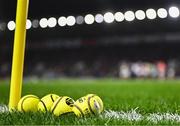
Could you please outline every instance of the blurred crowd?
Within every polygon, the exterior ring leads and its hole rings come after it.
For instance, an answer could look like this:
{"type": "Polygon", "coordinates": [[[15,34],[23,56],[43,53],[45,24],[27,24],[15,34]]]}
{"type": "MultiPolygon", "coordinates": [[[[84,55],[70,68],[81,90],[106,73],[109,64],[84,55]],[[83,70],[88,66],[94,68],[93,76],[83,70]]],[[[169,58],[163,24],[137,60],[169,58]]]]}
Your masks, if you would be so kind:
{"type": "Polygon", "coordinates": [[[170,78],[174,78],[176,75],[176,66],[175,62],[172,62],[166,63],[162,61],[158,61],[154,63],[148,62],[131,62],[133,63],[122,62],[119,67],[119,77],[126,79],[127,78],[157,78],[161,79],[170,78]]]}
{"type": "MultiPolygon", "coordinates": [[[[168,62],[161,61],[150,62],[138,61],[132,62],[134,61],[120,61],[116,62],[112,61],[105,61],[97,60],[95,61],[90,63],[83,61],[78,61],[67,63],[68,62],[61,63],[61,62],[53,64],[51,63],[50,65],[43,62],[39,62],[35,64],[33,64],[25,65],[24,76],[27,77],[49,78],[72,77],[113,77],[125,79],[134,78],[157,78],[159,79],[174,78],[179,76],[178,67],[179,66],[177,61],[172,60],[168,62]]],[[[5,78],[10,77],[11,72],[11,68],[10,64],[6,63],[5,63],[1,65],[0,66],[0,78],[5,78]]]]}

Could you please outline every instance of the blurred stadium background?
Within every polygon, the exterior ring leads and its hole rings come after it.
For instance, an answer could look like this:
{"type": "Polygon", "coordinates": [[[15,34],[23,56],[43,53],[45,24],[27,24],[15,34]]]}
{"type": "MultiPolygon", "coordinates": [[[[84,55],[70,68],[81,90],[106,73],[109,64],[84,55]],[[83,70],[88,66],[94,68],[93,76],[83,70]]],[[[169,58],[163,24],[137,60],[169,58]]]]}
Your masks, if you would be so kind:
{"type": "MultiPolygon", "coordinates": [[[[69,1],[71,0],[61,1],[60,0],[46,1],[40,0],[36,1],[30,0],[29,12],[27,24],[27,39],[25,61],[25,67],[24,76],[27,78],[57,78],[72,77],[95,78],[113,77],[114,78],[157,78],[162,79],[171,78],[178,78],[180,75],[180,24],[179,11],[180,1],[176,0],[153,0],[149,1],[137,0],[93,0],[87,1],[83,0],[69,1]]],[[[5,79],[10,78],[14,33],[15,24],[16,0],[14,1],[0,0],[0,78],[5,79]]]]}
{"type": "Polygon", "coordinates": [[[180,71],[180,1],[176,0],[80,0],[30,0],[29,11],[27,23],[27,37],[24,70],[24,84],[22,90],[22,96],[29,94],[33,94],[41,98],[49,93],[54,93],[60,96],[66,95],[71,97],[75,100],[87,94],[92,93],[97,94],[103,99],[105,110],[100,116],[83,119],[76,118],[73,114],[56,117],[41,113],[7,113],[7,109],[9,93],[13,47],[17,0],[0,0],[0,125],[68,125],[127,125],[151,125],[155,124],[166,125],[180,124],[180,97],[179,93],[180,85],[179,81],[180,71]]]}

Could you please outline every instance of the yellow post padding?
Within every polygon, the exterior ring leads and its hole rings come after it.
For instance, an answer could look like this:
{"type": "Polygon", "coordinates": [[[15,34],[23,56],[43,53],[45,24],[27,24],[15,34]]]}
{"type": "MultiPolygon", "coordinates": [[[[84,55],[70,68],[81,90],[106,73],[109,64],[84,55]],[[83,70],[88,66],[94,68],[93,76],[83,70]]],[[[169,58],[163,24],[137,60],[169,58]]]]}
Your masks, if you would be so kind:
{"type": "Polygon", "coordinates": [[[22,84],[23,76],[24,57],[25,50],[26,32],[26,24],[27,16],[28,12],[29,0],[17,0],[17,4],[16,19],[16,26],[14,40],[13,58],[12,67],[11,80],[10,91],[9,104],[9,108],[10,110],[17,109],[17,106],[19,101],[21,97],[22,84]]]}

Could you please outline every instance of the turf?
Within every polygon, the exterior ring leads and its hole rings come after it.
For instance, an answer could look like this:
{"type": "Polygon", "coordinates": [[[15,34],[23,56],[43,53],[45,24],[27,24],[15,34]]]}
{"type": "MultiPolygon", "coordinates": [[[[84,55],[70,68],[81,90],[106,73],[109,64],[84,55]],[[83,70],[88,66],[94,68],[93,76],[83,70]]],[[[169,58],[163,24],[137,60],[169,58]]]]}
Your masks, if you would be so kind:
{"type": "MultiPolygon", "coordinates": [[[[135,109],[141,114],[145,116],[151,113],[167,113],[165,112],[180,114],[180,81],[178,80],[130,80],[106,79],[61,79],[57,80],[25,80],[23,87],[22,95],[33,94],[41,97],[47,94],[51,93],[55,93],[59,95],[66,95],[76,99],[82,96],[90,93],[94,93],[99,95],[103,99],[104,105],[106,110],[121,111],[129,111],[135,109]]],[[[40,125],[101,125],[148,125],[159,124],[165,125],[176,124],[180,124],[179,122],[174,122],[165,120],[157,123],[150,122],[146,120],[135,121],[121,120],[113,119],[109,118],[102,118],[102,116],[94,116],[83,118],[78,118],[72,113],[58,117],[53,116],[51,113],[25,113],[13,112],[11,113],[0,113],[0,125],[9,125],[7,124],[16,125],[33,125],[31,124],[40,125]]],[[[9,81],[0,81],[0,104],[8,104],[9,86],[9,81]]]]}

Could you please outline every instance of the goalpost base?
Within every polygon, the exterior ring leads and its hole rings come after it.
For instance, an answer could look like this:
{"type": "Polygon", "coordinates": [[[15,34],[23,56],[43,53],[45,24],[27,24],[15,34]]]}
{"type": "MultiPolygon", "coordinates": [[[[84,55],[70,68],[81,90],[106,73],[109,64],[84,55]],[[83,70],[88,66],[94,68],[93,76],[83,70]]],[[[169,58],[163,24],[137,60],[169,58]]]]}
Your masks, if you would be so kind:
{"type": "Polygon", "coordinates": [[[23,76],[24,57],[25,50],[26,32],[26,23],[28,12],[29,0],[17,0],[17,4],[16,19],[16,26],[14,40],[13,58],[12,66],[11,81],[10,87],[9,104],[9,110],[16,109],[19,101],[21,97],[22,84],[23,76]]]}

